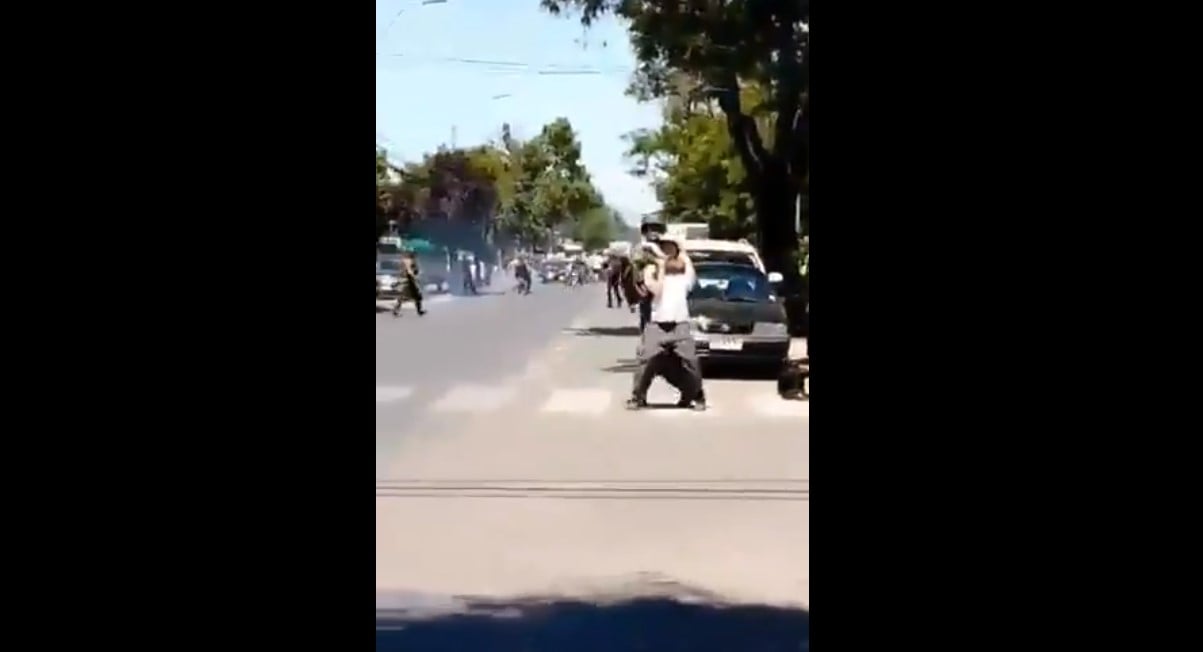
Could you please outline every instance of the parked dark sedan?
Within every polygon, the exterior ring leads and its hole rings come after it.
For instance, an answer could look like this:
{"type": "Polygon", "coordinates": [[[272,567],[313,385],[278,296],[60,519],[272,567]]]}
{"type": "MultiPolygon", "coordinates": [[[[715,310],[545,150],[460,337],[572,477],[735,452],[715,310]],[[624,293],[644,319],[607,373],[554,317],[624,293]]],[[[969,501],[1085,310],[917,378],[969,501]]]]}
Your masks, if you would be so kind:
{"type": "Polygon", "coordinates": [[[753,267],[738,264],[700,262],[695,264],[698,282],[689,297],[690,312],[693,317],[694,337],[699,356],[704,360],[754,365],[774,373],[780,370],[788,358],[791,343],[785,310],[773,293],[772,285],[766,275],[753,267]]]}

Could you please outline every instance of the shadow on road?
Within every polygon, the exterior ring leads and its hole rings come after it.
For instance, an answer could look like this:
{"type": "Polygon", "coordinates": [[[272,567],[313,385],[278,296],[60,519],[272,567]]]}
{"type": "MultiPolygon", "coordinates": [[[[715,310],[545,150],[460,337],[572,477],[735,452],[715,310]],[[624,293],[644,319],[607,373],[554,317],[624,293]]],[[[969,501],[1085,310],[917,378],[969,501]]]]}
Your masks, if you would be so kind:
{"type": "Polygon", "coordinates": [[[637,337],[641,334],[638,326],[629,326],[627,327],[593,327],[578,329],[567,329],[568,332],[578,336],[613,337],[637,337]]]}
{"type": "Polygon", "coordinates": [[[614,365],[603,367],[602,370],[611,373],[616,373],[633,374],[637,368],[637,361],[634,359],[619,359],[614,365]]]}
{"type": "Polygon", "coordinates": [[[731,606],[685,603],[669,598],[650,598],[610,604],[595,604],[577,601],[499,603],[468,608],[465,612],[419,619],[377,614],[376,651],[407,650],[563,652],[617,652],[629,650],[674,650],[740,652],[809,652],[809,614],[807,610],[764,606],[731,606]]]}
{"type": "Polygon", "coordinates": [[[476,298],[492,296],[499,296],[507,294],[508,292],[504,290],[490,290],[478,289],[476,294],[467,293],[462,291],[453,291],[448,293],[455,296],[465,298],[476,298]]]}
{"type": "MultiPolygon", "coordinates": [[[[724,365],[702,361],[703,379],[714,380],[733,380],[762,381],[777,380],[779,375],[776,371],[742,365],[724,365]]],[[[602,368],[604,372],[620,374],[633,374],[637,368],[637,360],[624,358],[616,361],[616,363],[602,368]]]]}

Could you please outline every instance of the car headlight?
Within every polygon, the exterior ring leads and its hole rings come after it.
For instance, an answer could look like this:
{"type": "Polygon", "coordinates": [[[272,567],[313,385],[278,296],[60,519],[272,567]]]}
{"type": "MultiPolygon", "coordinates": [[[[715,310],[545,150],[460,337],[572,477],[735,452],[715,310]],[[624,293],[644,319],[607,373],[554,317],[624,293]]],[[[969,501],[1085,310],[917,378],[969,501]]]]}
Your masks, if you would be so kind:
{"type": "Polygon", "coordinates": [[[788,328],[786,324],[782,323],[757,322],[754,328],[755,334],[766,336],[788,336],[788,328]]]}

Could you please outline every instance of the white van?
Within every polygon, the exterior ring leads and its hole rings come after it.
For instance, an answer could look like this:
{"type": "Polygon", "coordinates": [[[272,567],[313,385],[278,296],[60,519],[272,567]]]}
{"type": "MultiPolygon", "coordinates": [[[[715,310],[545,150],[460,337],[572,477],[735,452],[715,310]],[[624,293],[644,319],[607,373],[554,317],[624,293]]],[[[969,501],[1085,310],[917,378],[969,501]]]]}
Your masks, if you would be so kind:
{"type": "Polygon", "coordinates": [[[682,243],[685,250],[695,262],[711,261],[720,262],[725,262],[750,266],[767,275],[768,279],[771,283],[779,283],[783,281],[783,276],[778,272],[767,272],[765,265],[756,248],[746,241],[712,240],[686,240],[682,243]]]}

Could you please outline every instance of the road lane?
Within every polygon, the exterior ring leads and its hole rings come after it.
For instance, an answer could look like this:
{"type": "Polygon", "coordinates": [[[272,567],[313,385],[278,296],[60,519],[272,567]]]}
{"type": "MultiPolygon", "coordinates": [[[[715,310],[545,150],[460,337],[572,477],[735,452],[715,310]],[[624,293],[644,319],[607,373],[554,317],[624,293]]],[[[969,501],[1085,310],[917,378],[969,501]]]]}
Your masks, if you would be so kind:
{"type": "MultiPolygon", "coordinates": [[[[547,368],[516,383],[503,377],[493,390],[477,389],[478,411],[441,403],[427,404],[429,431],[412,431],[377,459],[376,576],[378,592],[412,591],[497,598],[548,594],[586,596],[624,589],[643,577],[663,578],[741,603],[809,605],[809,403],[782,401],[772,380],[707,379],[711,409],[703,413],[670,409],[630,412],[622,408],[631,383],[630,363],[636,343],[629,313],[604,309],[604,291],[587,290],[597,301],[584,300],[578,314],[559,313],[557,327],[535,354],[547,368]]],[[[653,404],[675,403],[675,393],[659,380],[649,396],[653,404]]]]}
{"type": "Polygon", "coordinates": [[[377,313],[375,346],[377,410],[376,415],[377,461],[378,469],[406,437],[416,435],[431,436],[454,431],[461,426],[455,417],[429,408],[451,402],[448,407],[468,409],[475,404],[485,409],[498,395],[472,388],[512,385],[506,382],[522,375],[558,335],[594,302],[604,302],[604,288],[598,285],[572,289],[557,285],[539,286],[528,297],[499,291],[512,285],[504,277],[493,284],[493,292],[474,297],[455,297],[431,306],[427,315],[419,318],[409,305],[399,319],[388,313],[377,313]]]}

